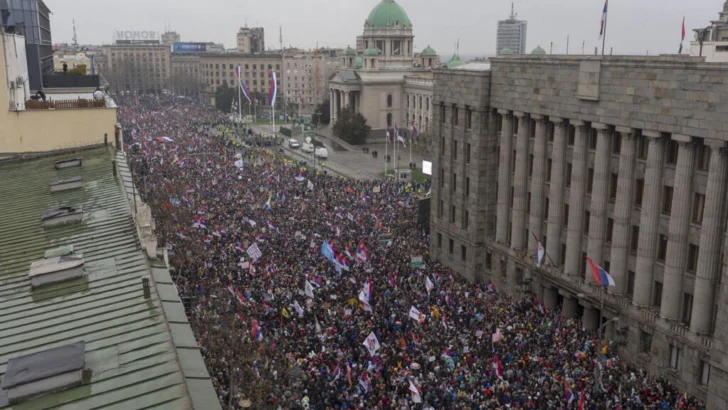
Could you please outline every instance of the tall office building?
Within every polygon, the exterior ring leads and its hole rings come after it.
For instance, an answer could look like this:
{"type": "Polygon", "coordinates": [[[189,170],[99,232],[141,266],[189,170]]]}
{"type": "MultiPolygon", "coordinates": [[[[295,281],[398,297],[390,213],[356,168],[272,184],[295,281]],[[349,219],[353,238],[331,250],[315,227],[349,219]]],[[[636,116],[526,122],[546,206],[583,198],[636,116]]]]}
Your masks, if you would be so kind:
{"type": "Polygon", "coordinates": [[[237,50],[239,53],[250,54],[259,54],[265,52],[264,31],[264,27],[247,28],[249,27],[241,27],[237,35],[237,50]]]}
{"type": "Polygon", "coordinates": [[[50,11],[42,0],[0,0],[0,13],[2,20],[2,25],[8,33],[16,33],[24,36],[25,40],[30,89],[39,89],[43,87],[42,76],[53,72],[53,55],[50,22],[49,17],[50,11]]]}
{"type": "Polygon", "coordinates": [[[524,54],[526,49],[527,25],[527,21],[518,20],[512,3],[512,11],[509,19],[500,21],[498,22],[497,41],[496,51],[498,55],[505,54],[524,54]]]}
{"type": "Polygon", "coordinates": [[[177,32],[173,31],[167,31],[161,35],[161,40],[162,44],[167,46],[171,46],[175,43],[177,43],[181,42],[181,37],[177,32]]]}

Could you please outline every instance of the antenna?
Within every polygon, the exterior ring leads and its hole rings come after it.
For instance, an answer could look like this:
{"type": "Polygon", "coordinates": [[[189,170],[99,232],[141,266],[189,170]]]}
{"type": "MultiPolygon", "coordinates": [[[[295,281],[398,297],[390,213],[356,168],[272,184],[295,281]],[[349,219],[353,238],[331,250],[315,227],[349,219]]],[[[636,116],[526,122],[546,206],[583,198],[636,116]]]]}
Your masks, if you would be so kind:
{"type": "Polygon", "coordinates": [[[283,43],[282,30],[282,26],[279,26],[279,37],[280,47],[281,53],[283,50],[283,43]]]}
{"type": "Polygon", "coordinates": [[[74,46],[78,46],[77,36],[75,23],[75,19],[73,19],[73,44],[74,46]]]}
{"type": "Polygon", "coordinates": [[[510,19],[513,20],[515,20],[516,16],[514,9],[514,1],[512,1],[512,7],[510,19]]]}

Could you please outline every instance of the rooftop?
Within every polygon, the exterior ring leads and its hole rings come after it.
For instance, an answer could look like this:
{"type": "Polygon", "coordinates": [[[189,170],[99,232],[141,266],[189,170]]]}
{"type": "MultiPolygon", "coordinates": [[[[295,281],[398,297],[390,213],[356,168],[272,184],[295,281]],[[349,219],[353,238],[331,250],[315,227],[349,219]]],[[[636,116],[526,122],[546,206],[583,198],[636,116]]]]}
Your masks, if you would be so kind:
{"type": "Polygon", "coordinates": [[[88,409],[109,406],[132,408],[189,409],[220,409],[219,404],[183,308],[163,260],[148,260],[140,247],[129,199],[130,180],[122,153],[116,153],[110,148],[102,147],[83,151],[28,160],[0,163],[0,172],[4,177],[0,189],[0,206],[7,214],[0,222],[0,310],[0,378],[7,390],[0,390],[0,408],[8,407],[8,396],[15,397],[12,409],[88,409]],[[33,288],[29,274],[32,263],[57,258],[62,262],[70,252],[83,258],[83,274],[33,288]],[[82,366],[82,380],[66,384],[59,391],[28,399],[28,385],[18,394],[17,386],[70,369],[77,372],[80,362],[82,366]],[[83,219],[45,227],[43,218],[50,210],[82,206],[83,219]],[[82,177],[82,187],[50,193],[49,181],[82,177]],[[72,356],[56,354],[79,342],[85,345],[72,356]],[[141,280],[150,276],[151,297],[145,298],[141,280]],[[82,159],[80,167],[56,161],[70,157],[82,159]],[[119,162],[118,178],[113,169],[112,160],[119,162]],[[32,371],[33,377],[20,376],[24,370],[32,371]],[[43,363],[52,359],[53,365],[43,363]]]}

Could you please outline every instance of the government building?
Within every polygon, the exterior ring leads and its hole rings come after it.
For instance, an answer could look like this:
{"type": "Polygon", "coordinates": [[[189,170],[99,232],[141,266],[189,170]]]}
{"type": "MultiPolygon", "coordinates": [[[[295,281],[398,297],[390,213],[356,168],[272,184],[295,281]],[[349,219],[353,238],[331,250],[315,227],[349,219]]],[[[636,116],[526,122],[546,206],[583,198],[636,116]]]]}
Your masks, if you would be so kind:
{"type": "Polygon", "coordinates": [[[410,130],[413,120],[420,133],[428,133],[432,120],[432,69],[440,65],[440,60],[435,50],[428,46],[418,53],[413,48],[413,24],[404,9],[393,0],[382,0],[370,13],[364,22],[363,35],[356,40],[363,52],[348,47],[343,53],[340,69],[328,78],[329,97],[331,104],[331,120],[333,125],[342,109],[348,109],[361,113],[367,120],[375,135],[383,137],[385,130],[396,125],[404,130],[410,130]]]}
{"type": "Polygon", "coordinates": [[[728,168],[728,85],[728,64],[705,63],[702,58],[682,55],[651,57],[599,56],[548,56],[535,49],[533,54],[499,56],[486,65],[434,70],[432,109],[433,184],[431,202],[431,256],[474,282],[494,282],[499,289],[515,295],[533,295],[549,309],[558,309],[564,317],[579,319],[587,329],[605,329],[607,337],[617,343],[621,356],[707,401],[709,409],[725,409],[728,397],[728,282],[721,279],[728,271],[728,255],[725,250],[728,168]],[[586,259],[587,255],[612,275],[617,286],[605,288],[595,285],[586,259]],[[536,262],[538,241],[546,251],[539,267],[536,262]]]}

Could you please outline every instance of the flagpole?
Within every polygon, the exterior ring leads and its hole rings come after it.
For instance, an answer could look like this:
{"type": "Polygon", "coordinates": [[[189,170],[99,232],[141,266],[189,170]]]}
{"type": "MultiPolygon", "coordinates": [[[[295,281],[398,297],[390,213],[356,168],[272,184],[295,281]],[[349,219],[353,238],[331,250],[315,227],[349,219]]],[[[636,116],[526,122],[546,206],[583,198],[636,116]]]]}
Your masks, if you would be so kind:
{"type": "Polygon", "coordinates": [[[606,12],[604,14],[604,32],[602,38],[603,42],[602,47],[602,56],[604,56],[607,31],[608,13],[608,7],[606,2],[605,1],[605,5],[607,8],[606,12]]]}
{"type": "Polygon", "coordinates": [[[385,166],[384,168],[385,172],[385,180],[387,177],[387,159],[388,155],[389,135],[389,130],[388,127],[385,136],[385,158],[384,156],[385,166]]]}
{"type": "Polygon", "coordinates": [[[241,83],[242,79],[240,77],[240,66],[238,66],[238,77],[239,81],[238,88],[238,101],[239,117],[238,121],[242,123],[242,110],[241,89],[241,83]]]}
{"type": "Polygon", "coordinates": [[[409,150],[409,167],[411,167],[412,161],[412,149],[413,139],[414,135],[411,134],[409,150]]]}

